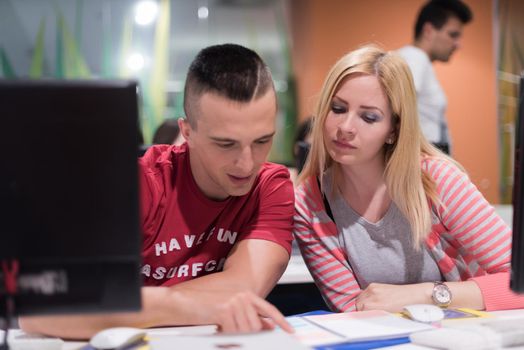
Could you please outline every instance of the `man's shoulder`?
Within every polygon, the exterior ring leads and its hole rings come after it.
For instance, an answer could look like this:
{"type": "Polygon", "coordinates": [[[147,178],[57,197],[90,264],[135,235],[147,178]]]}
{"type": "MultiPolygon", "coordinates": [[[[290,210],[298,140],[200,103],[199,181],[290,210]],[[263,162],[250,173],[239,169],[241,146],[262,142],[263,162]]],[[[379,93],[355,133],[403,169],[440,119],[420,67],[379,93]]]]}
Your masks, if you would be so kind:
{"type": "Polygon", "coordinates": [[[160,166],[171,165],[176,162],[181,160],[187,152],[187,146],[188,145],[184,144],[180,146],[170,145],[153,145],[148,148],[143,156],[139,160],[140,164],[148,168],[152,169],[156,168],[160,166]]]}
{"type": "Polygon", "coordinates": [[[397,53],[409,63],[413,61],[424,62],[430,62],[429,58],[426,52],[419,48],[415,46],[411,45],[407,45],[397,50],[397,53]]]}
{"type": "Polygon", "coordinates": [[[282,192],[283,195],[282,189],[285,192],[293,193],[293,184],[290,177],[289,171],[286,167],[282,165],[269,162],[265,162],[261,167],[259,171],[258,176],[254,184],[251,193],[271,193],[276,190],[282,192]]]}
{"type": "Polygon", "coordinates": [[[264,180],[275,177],[289,180],[290,179],[289,170],[283,165],[270,162],[265,162],[262,166],[259,172],[259,181],[264,180]]]}

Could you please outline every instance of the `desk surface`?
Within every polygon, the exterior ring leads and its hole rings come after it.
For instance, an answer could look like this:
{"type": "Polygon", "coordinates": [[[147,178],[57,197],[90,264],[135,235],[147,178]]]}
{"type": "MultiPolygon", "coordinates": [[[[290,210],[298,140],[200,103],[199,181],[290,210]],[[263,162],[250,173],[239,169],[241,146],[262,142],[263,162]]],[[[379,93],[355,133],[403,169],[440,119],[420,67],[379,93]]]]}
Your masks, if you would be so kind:
{"type": "Polygon", "coordinates": [[[313,279],[301,255],[293,254],[290,259],[289,263],[284,273],[278,282],[278,284],[308,283],[313,283],[313,279]]]}
{"type": "MultiPolygon", "coordinates": [[[[148,334],[152,337],[157,336],[167,336],[190,335],[209,335],[214,333],[217,327],[213,326],[195,326],[193,327],[178,327],[156,328],[148,330],[148,334]]],[[[524,318],[524,309],[515,310],[498,311],[490,313],[500,319],[520,319],[524,318]]],[[[404,344],[395,346],[382,348],[384,349],[393,350],[417,350],[430,349],[432,348],[411,344],[404,344]]],[[[83,346],[86,342],[65,342],[61,350],[77,350],[83,346]]],[[[481,321],[486,319],[474,319],[470,320],[466,320],[458,321],[464,323],[468,322],[472,323],[481,321]]],[[[524,350],[524,346],[522,346],[509,348],[512,350],[524,350]]],[[[456,321],[446,321],[449,322],[458,322],[456,321]]]]}

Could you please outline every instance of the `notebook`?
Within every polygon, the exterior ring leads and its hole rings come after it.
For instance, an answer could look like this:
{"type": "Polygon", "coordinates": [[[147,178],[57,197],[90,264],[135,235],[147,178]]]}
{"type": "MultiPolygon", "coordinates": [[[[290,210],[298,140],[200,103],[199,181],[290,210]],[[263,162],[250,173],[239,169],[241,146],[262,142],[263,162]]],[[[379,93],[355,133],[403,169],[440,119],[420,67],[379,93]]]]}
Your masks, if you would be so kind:
{"type": "Polygon", "coordinates": [[[340,313],[306,316],[295,316],[286,318],[295,329],[294,337],[303,344],[310,346],[315,346],[340,343],[345,343],[392,339],[397,338],[406,337],[410,334],[416,332],[434,329],[435,327],[431,325],[412,321],[384,311],[376,310],[369,311],[346,313],[340,313]]]}

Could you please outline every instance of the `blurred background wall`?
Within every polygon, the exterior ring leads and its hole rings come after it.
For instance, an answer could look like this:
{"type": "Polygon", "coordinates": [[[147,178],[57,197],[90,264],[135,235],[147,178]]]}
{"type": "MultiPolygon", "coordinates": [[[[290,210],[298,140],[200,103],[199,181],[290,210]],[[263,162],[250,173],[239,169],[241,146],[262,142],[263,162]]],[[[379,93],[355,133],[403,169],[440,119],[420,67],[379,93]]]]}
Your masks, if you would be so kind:
{"type": "MultiPolygon", "coordinates": [[[[84,78],[132,78],[141,81],[143,99],[141,125],[146,141],[150,141],[154,130],[165,118],[176,118],[183,115],[182,103],[184,78],[190,61],[202,47],[215,43],[235,42],[255,49],[269,65],[274,75],[279,101],[278,132],[271,155],[271,160],[287,164],[292,164],[292,141],[297,122],[311,114],[324,78],[332,64],[343,54],[365,43],[374,42],[391,51],[412,42],[414,19],[424,0],[385,1],[376,0],[146,0],[0,0],[0,77],[11,78],[27,77],[84,78]]],[[[473,181],[491,203],[511,202],[514,132],[518,75],[524,66],[524,3],[520,0],[465,0],[475,14],[473,22],[465,26],[462,49],[458,50],[447,64],[436,63],[436,73],[448,97],[448,117],[455,158],[465,166],[473,181]]]]}
{"type": "Polygon", "coordinates": [[[0,76],[8,78],[30,77],[39,78],[49,77],[63,79],[107,79],[122,78],[139,80],[141,89],[141,128],[146,143],[150,143],[155,130],[166,119],[183,117],[183,93],[185,76],[190,63],[199,50],[208,45],[231,42],[250,47],[259,53],[272,70],[280,108],[277,120],[277,131],[270,157],[273,161],[288,164],[292,164],[292,145],[295,126],[296,106],[293,74],[290,53],[290,42],[287,11],[288,1],[266,0],[0,0],[0,76]]]}
{"type": "MultiPolygon", "coordinates": [[[[473,22],[465,26],[462,49],[458,50],[447,64],[436,63],[436,73],[448,98],[448,117],[455,158],[464,165],[472,179],[490,202],[499,203],[499,149],[498,140],[496,80],[496,54],[494,38],[495,2],[488,0],[466,1],[474,14],[473,22]]],[[[338,0],[303,0],[292,2],[291,10],[293,27],[293,60],[298,83],[299,114],[302,118],[313,112],[317,94],[330,67],[340,56],[364,43],[372,42],[381,44],[385,49],[393,50],[412,42],[414,22],[419,9],[425,2],[420,0],[387,1],[379,0],[354,1],[338,0]]]]}

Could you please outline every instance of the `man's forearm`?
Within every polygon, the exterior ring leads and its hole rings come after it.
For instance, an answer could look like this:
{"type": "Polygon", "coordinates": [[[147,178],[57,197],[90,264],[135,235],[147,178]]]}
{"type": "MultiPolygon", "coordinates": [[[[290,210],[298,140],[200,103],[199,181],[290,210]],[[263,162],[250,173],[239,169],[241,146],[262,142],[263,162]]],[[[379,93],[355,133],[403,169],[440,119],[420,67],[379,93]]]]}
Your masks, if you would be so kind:
{"type": "Polygon", "coordinates": [[[263,298],[269,293],[284,271],[289,257],[283,248],[262,241],[248,240],[251,242],[240,242],[226,262],[223,271],[204,276],[169,287],[142,287],[142,311],[133,313],[117,313],[92,315],[25,317],[20,320],[20,326],[26,331],[73,339],[87,339],[101,329],[118,326],[126,326],[143,328],[161,326],[215,324],[220,322],[221,307],[229,304],[236,293],[252,293],[263,298]],[[257,263],[258,259],[262,259],[267,256],[273,257],[270,261],[265,260],[263,264],[257,263]]]}
{"type": "Polygon", "coordinates": [[[250,291],[264,298],[271,289],[267,287],[260,287],[253,283],[247,278],[235,278],[224,272],[220,272],[182,283],[172,287],[142,287],[142,308],[140,312],[78,315],[21,317],[20,322],[21,327],[25,332],[38,333],[70,339],[87,339],[102,329],[117,326],[124,326],[144,328],[159,326],[210,324],[214,322],[213,317],[212,306],[225,300],[237,292],[250,291]],[[209,307],[201,307],[204,300],[209,303],[209,307]]]}
{"type": "Polygon", "coordinates": [[[95,333],[105,328],[117,326],[124,326],[145,328],[156,326],[182,324],[183,319],[183,315],[176,311],[178,303],[170,301],[173,297],[173,292],[170,288],[158,287],[144,287],[142,290],[142,311],[136,312],[71,315],[40,316],[22,317],[19,320],[20,326],[24,331],[32,333],[37,333],[69,339],[88,339],[95,333]],[[180,316],[180,320],[176,319],[180,316]]]}

